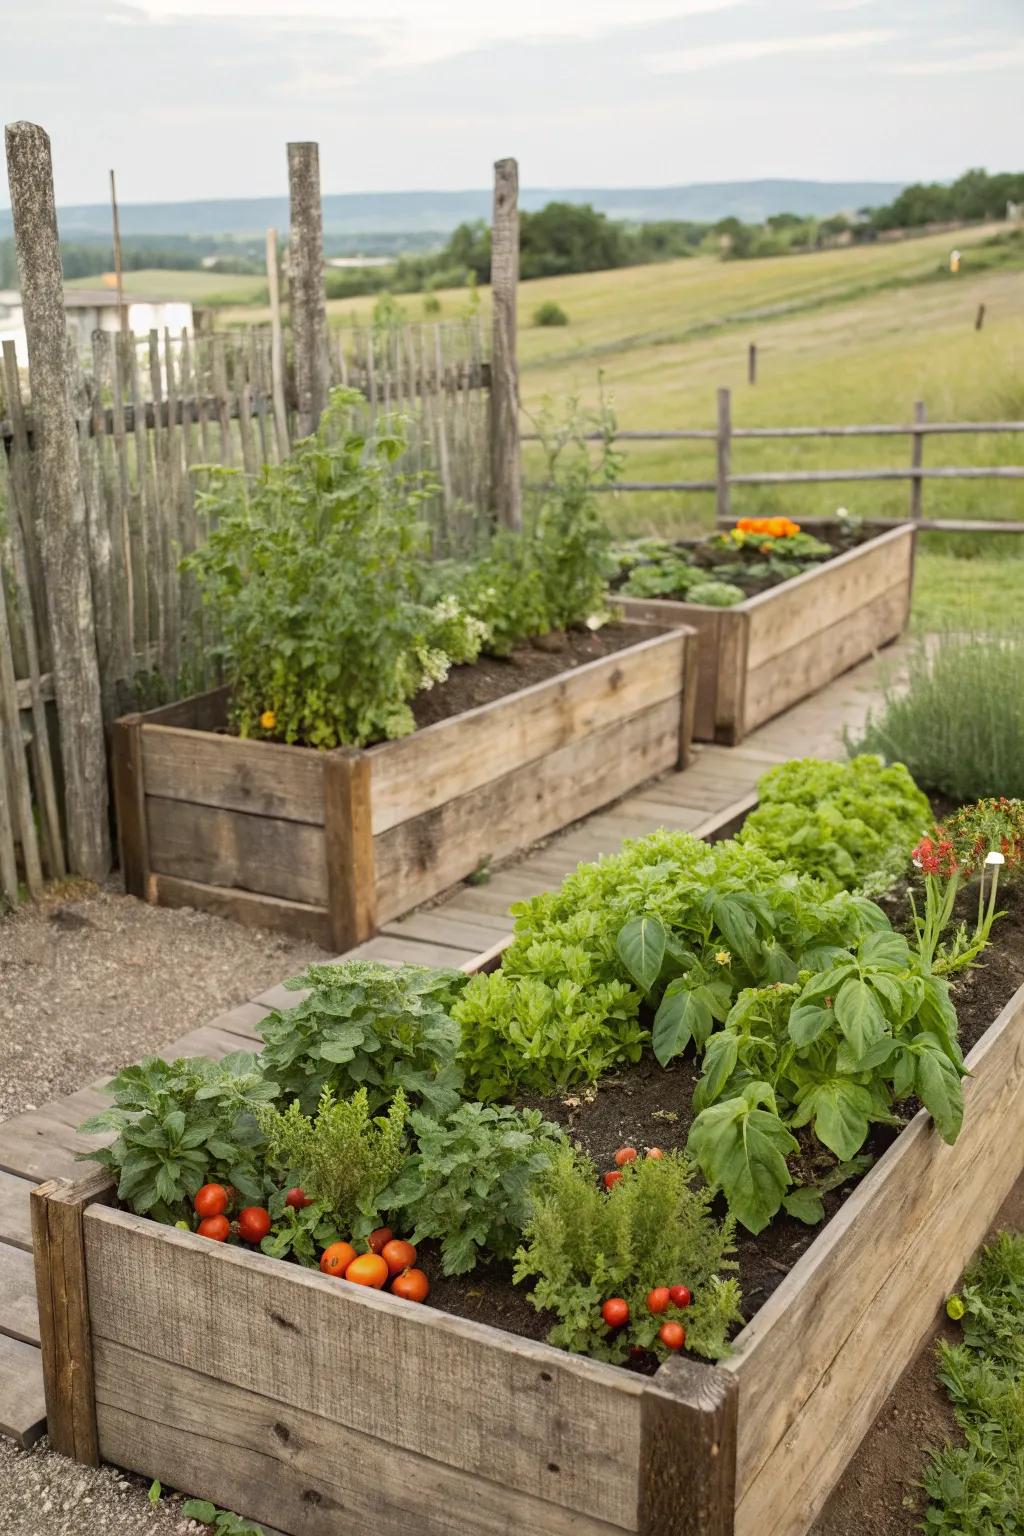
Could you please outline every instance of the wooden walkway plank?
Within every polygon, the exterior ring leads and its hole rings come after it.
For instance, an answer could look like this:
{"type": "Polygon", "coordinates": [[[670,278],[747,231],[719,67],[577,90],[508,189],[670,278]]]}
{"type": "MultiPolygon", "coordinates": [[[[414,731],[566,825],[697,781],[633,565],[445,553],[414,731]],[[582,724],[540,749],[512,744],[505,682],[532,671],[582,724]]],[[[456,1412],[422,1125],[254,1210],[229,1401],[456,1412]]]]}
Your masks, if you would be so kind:
{"type": "Polygon", "coordinates": [[[0,1172],[0,1241],[31,1252],[32,1245],[29,1195],[33,1181],[5,1172],[0,1172]]]}
{"type": "Polygon", "coordinates": [[[41,1357],[39,1348],[0,1334],[0,1434],[12,1439],[23,1449],[27,1449],[45,1433],[46,1417],[41,1357]]]}
{"type": "Polygon", "coordinates": [[[32,1253],[0,1242],[0,1334],[27,1344],[38,1345],[40,1339],[33,1257],[32,1253]]]}

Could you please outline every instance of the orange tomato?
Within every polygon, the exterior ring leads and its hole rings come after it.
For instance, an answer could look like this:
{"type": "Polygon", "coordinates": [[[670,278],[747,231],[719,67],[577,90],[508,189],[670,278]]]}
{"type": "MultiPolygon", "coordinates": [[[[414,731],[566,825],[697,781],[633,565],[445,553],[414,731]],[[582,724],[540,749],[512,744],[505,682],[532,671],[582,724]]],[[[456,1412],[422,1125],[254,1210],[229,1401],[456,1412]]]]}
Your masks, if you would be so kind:
{"type": "Polygon", "coordinates": [[[389,1277],[388,1265],[385,1259],[378,1254],[366,1253],[355,1257],[348,1266],[345,1275],[346,1279],[356,1284],[379,1289],[383,1288],[389,1277]]]}
{"type": "Polygon", "coordinates": [[[621,1168],[626,1165],[635,1162],[637,1158],[637,1153],[636,1149],[630,1146],[625,1146],[618,1149],[614,1155],[614,1161],[617,1167],[621,1168]]]}
{"type": "Polygon", "coordinates": [[[650,1160],[663,1160],[664,1154],[662,1150],[658,1147],[652,1147],[647,1149],[646,1157],[650,1160]]]}
{"type": "Polygon", "coordinates": [[[198,1234],[215,1241],[222,1242],[226,1241],[230,1233],[230,1222],[224,1214],[215,1214],[204,1219],[199,1223],[198,1234]]]}
{"type": "Polygon", "coordinates": [[[387,1264],[390,1276],[395,1276],[405,1270],[411,1269],[416,1263],[417,1253],[416,1248],[409,1242],[399,1239],[393,1239],[384,1245],[381,1251],[381,1255],[387,1264]]]}
{"type": "Polygon", "coordinates": [[[407,1300],[414,1302],[423,1302],[426,1298],[430,1289],[428,1277],[422,1270],[411,1268],[399,1274],[391,1281],[390,1289],[393,1294],[407,1300]]]}
{"type": "Polygon", "coordinates": [[[617,1170],[607,1171],[603,1176],[603,1181],[606,1188],[610,1191],[623,1177],[621,1171],[617,1170]]]}
{"type": "Polygon", "coordinates": [[[354,1248],[348,1242],[338,1241],[329,1245],[323,1252],[320,1262],[320,1268],[323,1273],[337,1277],[345,1277],[348,1269],[357,1256],[354,1248]]]}

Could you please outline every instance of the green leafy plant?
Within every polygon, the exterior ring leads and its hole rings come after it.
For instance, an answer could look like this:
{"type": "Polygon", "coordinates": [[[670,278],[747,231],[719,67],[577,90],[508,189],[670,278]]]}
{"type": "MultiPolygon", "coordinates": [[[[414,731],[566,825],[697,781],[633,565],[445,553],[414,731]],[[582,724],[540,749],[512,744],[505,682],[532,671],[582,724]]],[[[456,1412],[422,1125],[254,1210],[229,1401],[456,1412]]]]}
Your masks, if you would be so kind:
{"type": "Polygon", "coordinates": [[[261,1242],[261,1250],[269,1256],[281,1259],[290,1258],[308,1268],[318,1268],[321,1252],[332,1243],[350,1236],[350,1231],[343,1229],[338,1218],[324,1202],[314,1201],[298,1209],[286,1204],[286,1190],[274,1190],[266,1205],[273,1222],[272,1230],[261,1242]]]}
{"type": "Polygon", "coordinates": [[[278,1086],[261,1072],[256,1056],[240,1050],[214,1062],[201,1058],[178,1059],[173,1064],[152,1056],[123,1070],[106,1086],[116,1103],[86,1120],[80,1128],[84,1134],[116,1131],[116,1139],[108,1146],[82,1154],[118,1175],[118,1199],[137,1212],[167,1223],[191,1217],[191,1199],[205,1182],[232,1184],[246,1200],[259,1201],[264,1191],[258,1165],[264,1141],[254,1116],[275,1094],[278,1086]]]}
{"type": "Polygon", "coordinates": [[[353,410],[361,399],[355,391],[335,390],[316,434],[300,442],[281,465],[267,465],[256,480],[231,470],[211,471],[211,484],[199,497],[211,530],[208,541],[185,562],[197,577],[206,605],[216,612],[232,694],[232,717],[238,733],[331,748],[405,735],[415,727],[408,701],[422,689],[444,680],[452,663],[474,661],[484,638],[484,626],[459,608],[455,597],[431,605],[424,598],[428,535],[418,513],[428,490],[423,481],[402,476],[393,468],[405,445],[398,421],[379,422],[370,441],[353,428],[353,410]]]}
{"type": "Polygon", "coordinates": [[[831,892],[847,889],[878,895],[891,887],[905,869],[912,848],[933,818],[930,804],[901,763],[886,766],[878,756],[863,755],[846,764],[809,758],[789,761],[769,770],[758,782],[759,806],[747,818],[736,840],[748,847],[756,847],[793,869],[813,875],[831,892]]]}
{"type": "Polygon", "coordinates": [[[404,1160],[407,1102],[401,1088],[395,1091],[386,1116],[371,1117],[366,1089],[358,1089],[349,1099],[336,1099],[330,1087],[324,1087],[314,1118],[304,1115],[296,1099],[283,1111],[270,1104],[257,1111],[260,1128],[266,1138],[266,1162],[288,1180],[294,1180],[315,1204],[335,1218],[342,1229],[361,1237],[373,1229],[383,1207],[380,1196],[398,1173],[404,1160]]]}
{"type": "Polygon", "coordinates": [[[987,946],[995,920],[1002,915],[996,909],[1000,870],[1006,859],[1001,851],[991,850],[982,857],[976,846],[972,846],[965,869],[960,867],[953,843],[939,827],[934,837],[924,836],[912,852],[913,863],[921,873],[924,889],[924,899],[920,910],[913,889],[908,892],[918,953],[922,965],[935,973],[949,974],[972,965],[987,946]],[[977,916],[972,933],[962,921],[949,941],[942,943],[942,937],[951,923],[958,894],[963,880],[976,865],[979,873],[977,916]]]}
{"type": "Polygon", "coordinates": [[[725,1354],[728,1329],[740,1319],[738,1285],[730,1278],[733,1231],[731,1220],[719,1223],[711,1216],[711,1192],[694,1184],[694,1167],[686,1156],[672,1152],[662,1160],[644,1159],[624,1168],[622,1177],[609,1192],[598,1187],[596,1167],[579,1151],[566,1146],[556,1151],[536,1183],[515,1271],[515,1281],[535,1280],[530,1299],[538,1310],[554,1312],[559,1320],[548,1336],[553,1345],[608,1361],[623,1362],[631,1345],[668,1353],[656,1337],[666,1315],[685,1322],[687,1347],[712,1359],[725,1354]],[[645,1296],[653,1287],[687,1285],[693,1298],[691,1306],[662,1315],[648,1313],[645,1296]],[[613,1296],[626,1300],[630,1311],[629,1326],[610,1332],[601,1315],[602,1303],[613,1296]]]}
{"type": "Polygon", "coordinates": [[[896,1123],[892,1107],[913,1094],[928,1108],[944,1141],[955,1142],[963,1118],[963,1060],[957,1041],[957,1019],[944,981],[921,969],[905,938],[885,926],[866,934],[851,952],[824,949],[807,957],[818,962],[814,974],[802,973],[796,982],[744,990],[705,1049],[702,1077],[692,1098],[696,1114],[687,1145],[711,1186],[722,1190],[736,1219],[754,1233],[763,1229],[781,1207],[792,1181],[786,1158],[801,1150],[793,1132],[809,1125],[817,1141],[843,1164],[860,1153],[873,1123],[896,1123]]]}
{"type": "Polygon", "coordinates": [[[919,784],[965,804],[985,797],[1024,796],[1024,712],[1020,707],[1020,680],[1024,672],[1024,637],[1019,630],[1001,635],[950,633],[920,641],[908,655],[899,685],[894,682],[887,690],[881,708],[870,715],[856,750],[876,752],[891,760],[903,761],[919,784]]]}
{"type": "Polygon", "coordinates": [[[732,606],[743,601],[745,596],[742,588],[728,581],[706,579],[692,584],[687,593],[687,601],[700,605],[719,607],[732,606]]]}
{"type": "Polygon", "coordinates": [[[388,1104],[400,1088],[411,1103],[421,1103],[437,1115],[447,1112],[458,1103],[463,1080],[456,1059],[461,1033],[450,1013],[468,978],[459,971],[406,966],[396,968],[379,962],[351,961],[336,965],[314,965],[286,984],[293,989],[308,988],[310,993],[293,1007],[273,1012],[260,1026],[265,1045],[261,1058],[265,1071],[277,1082],[281,1097],[298,1099],[304,1112],[311,1113],[326,1086],[339,1098],[364,1087],[372,1114],[388,1104]]]}
{"type": "Polygon", "coordinates": [[[185,1517],[212,1528],[220,1536],[269,1536],[266,1528],[258,1523],[229,1511],[220,1509],[209,1500],[197,1499],[187,1499],[182,1506],[182,1512],[185,1517]]]}
{"type": "Polygon", "coordinates": [[[535,310],[533,316],[533,324],[539,327],[561,327],[569,324],[569,317],[565,310],[555,301],[549,300],[539,305],[535,310]]]}
{"type": "Polygon", "coordinates": [[[531,1184],[548,1165],[554,1150],[564,1143],[564,1133],[535,1110],[491,1107],[466,1102],[441,1122],[415,1112],[410,1119],[419,1145],[384,1198],[388,1212],[402,1211],[414,1229],[410,1240],[417,1245],[425,1238],[439,1239],[445,1274],[469,1273],[481,1257],[512,1258],[528,1215],[531,1184]]]}
{"type": "Polygon", "coordinates": [[[923,1483],[930,1502],[921,1528],[932,1536],[1001,1536],[1020,1529],[1024,1505],[1024,1236],[1004,1231],[989,1245],[968,1272],[954,1314],[962,1317],[963,1339],[958,1344],[939,1343],[939,1378],[949,1394],[964,1443],[934,1452],[923,1483]]]}

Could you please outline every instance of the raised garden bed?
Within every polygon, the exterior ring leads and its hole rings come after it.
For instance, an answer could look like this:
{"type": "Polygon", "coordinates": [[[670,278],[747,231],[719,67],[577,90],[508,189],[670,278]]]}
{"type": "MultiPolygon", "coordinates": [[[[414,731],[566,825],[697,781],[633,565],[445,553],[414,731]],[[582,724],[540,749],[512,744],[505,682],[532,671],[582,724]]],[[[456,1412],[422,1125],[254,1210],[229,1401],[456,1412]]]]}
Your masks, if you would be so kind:
{"type": "Polygon", "coordinates": [[[731,607],[720,608],[665,599],[619,598],[629,619],[654,623],[677,623],[691,625],[699,634],[699,667],[694,732],[696,739],[735,745],[759,725],[810,694],[901,634],[907,621],[911,601],[915,529],[909,524],[888,530],[810,570],[731,607]]]}
{"type": "Polygon", "coordinates": [[[472,678],[452,678],[474,706],[438,720],[440,689],[423,696],[435,720],[410,736],[364,749],[321,751],[228,735],[228,690],[221,689],[121,720],[114,726],[114,780],[126,890],[155,904],[195,906],[248,923],[311,938],[326,948],[346,949],[371,936],[377,927],[465,877],[490,858],[501,859],[597,809],[664,770],[688,763],[695,698],[697,636],[670,616],[653,625],[632,621],[575,641],[580,654],[536,654],[519,671],[534,677],[539,660],[553,676],[518,686],[515,660],[456,670],[490,686],[490,702],[477,703],[472,678]]]}
{"type": "MultiPolygon", "coordinates": [[[[409,1527],[449,1536],[522,1530],[595,1536],[635,1530],[649,1536],[804,1536],[1024,1165],[1024,986],[1011,992],[1018,971],[998,957],[973,979],[963,1130],[953,1146],[942,1141],[923,1110],[908,1124],[816,1237],[799,1228],[800,1258],[734,1341],[732,1356],[716,1368],[676,1356],[649,1378],[571,1355],[477,1321],[406,1303],[236,1248],[227,1248],[112,1208],[113,1188],[101,1176],[70,1192],[46,1185],[35,1196],[35,1233],[50,1431],[55,1446],[83,1460],[107,1459],[243,1511],[297,1536],[334,1531],[338,1521],[396,1536],[409,1527]]],[[[1008,920],[1004,941],[1011,962],[1020,936],[1019,913],[1008,920]]]]}

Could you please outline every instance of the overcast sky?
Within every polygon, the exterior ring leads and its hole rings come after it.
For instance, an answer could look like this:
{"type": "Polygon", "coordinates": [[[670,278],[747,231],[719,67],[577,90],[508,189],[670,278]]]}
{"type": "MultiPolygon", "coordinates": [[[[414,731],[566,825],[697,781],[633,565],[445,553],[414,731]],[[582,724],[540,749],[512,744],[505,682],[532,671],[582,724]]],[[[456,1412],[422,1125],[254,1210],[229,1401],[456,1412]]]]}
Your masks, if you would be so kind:
{"type": "Polygon", "coordinates": [[[1024,0],[510,0],[184,0],[0,0],[1,101],[4,119],[27,118],[46,126],[53,140],[59,202],[103,202],[108,166],[116,165],[123,202],[276,194],[286,191],[285,141],[318,139],[325,192],[481,187],[496,156],[517,155],[524,183],[539,186],[636,186],[767,177],[891,180],[950,177],[969,165],[1016,170],[1024,141],[1024,0]]]}

